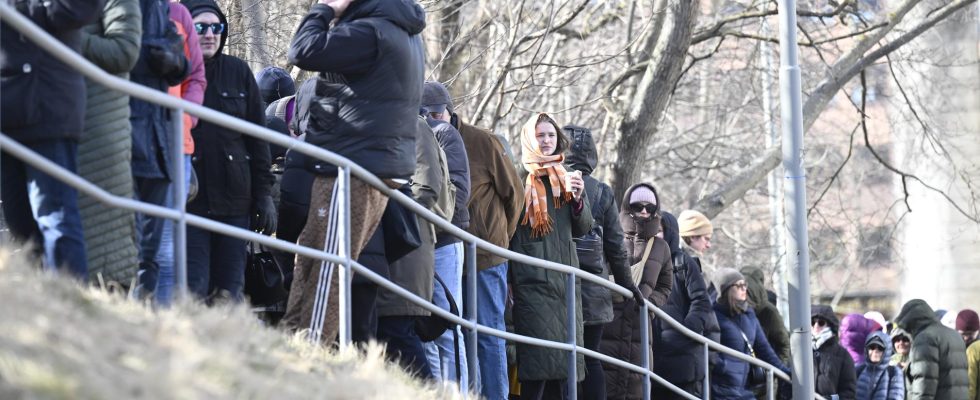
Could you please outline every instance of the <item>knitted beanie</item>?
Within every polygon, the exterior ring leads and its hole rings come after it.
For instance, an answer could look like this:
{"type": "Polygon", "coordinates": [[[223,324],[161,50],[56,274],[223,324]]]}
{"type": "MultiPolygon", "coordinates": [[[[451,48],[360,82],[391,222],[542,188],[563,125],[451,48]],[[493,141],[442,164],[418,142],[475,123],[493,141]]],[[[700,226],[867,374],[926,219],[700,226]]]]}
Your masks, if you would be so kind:
{"type": "Polygon", "coordinates": [[[694,210],[684,210],[678,217],[679,228],[681,237],[686,237],[708,235],[714,231],[711,223],[706,216],[699,212],[694,210]]]}
{"type": "Polygon", "coordinates": [[[656,205],[657,204],[657,200],[656,196],[652,190],[646,186],[642,185],[635,188],[630,194],[630,204],[639,203],[648,203],[656,205]]]}
{"type": "Polygon", "coordinates": [[[744,276],[738,271],[732,268],[720,268],[714,273],[713,282],[718,289],[720,296],[725,296],[726,290],[740,280],[744,280],[744,276]]]}
{"type": "Polygon", "coordinates": [[[980,331],[980,317],[978,317],[978,313],[970,309],[964,309],[957,314],[955,328],[958,331],[980,331]]]}

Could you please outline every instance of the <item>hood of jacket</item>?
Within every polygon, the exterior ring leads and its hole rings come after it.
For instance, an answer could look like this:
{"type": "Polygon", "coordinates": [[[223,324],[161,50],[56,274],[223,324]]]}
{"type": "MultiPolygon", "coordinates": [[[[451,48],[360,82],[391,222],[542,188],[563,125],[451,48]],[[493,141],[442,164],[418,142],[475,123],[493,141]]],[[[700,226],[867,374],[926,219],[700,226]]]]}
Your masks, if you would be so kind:
{"type": "Polygon", "coordinates": [[[226,17],[217,3],[213,0],[181,0],[181,2],[190,12],[193,17],[204,12],[211,12],[216,14],[221,22],[225,25],[225,29],[221,32],[219,45],[215,56],[222,54],[224,45],[225,45],[230,27],[226,17]]]}
{"type": "Polygon", "coordinates": [[[597,166],[598,160],[597,149],[590,129],[573,125],[566,125],[563,129],[572,143],[570,150],[566,154],[565,164],[572,170],[580,171],[586,175],[591,175],[597,166]]]}
{"type": "Polygon", "coordinates": [[[854,314],[846,315],[841,322],[839,336],[843,347],[848,350],[855,362],[859,363],[865,359],[865,343],[867,338],[870,333],[879,329],[881,327],[876,322],[867,318],[860,314],[854,314]]]}
{"type": "Polygon", "coordinates": [[[769,303],[768,298],[764,283],[765,275],[761,268],[755,267],[745,267],[740,271],[745,278],[748,288],[748,294],[751,301],[755,306],[761,306],[769,303]]]}
{"type": "Polygon", "coordinates": [[[884,348],[884,352],[882,358],[882,360],[879,364],[887,365],[892,357],[893,351],[892,342],[890,337],[882,331],[873,331],[867,337],[864,346],[865,351],[864,353],[866,362],[870,363],[870,359],[868,356],[868,347],[872,344],[876,343],[884,348]]]}
{"type": "Polygon", "coordinates": [[[840,322],[836,316],[831,307],[827,305],[811,305],[811,318],[816,317],[820,317],[828,321],[832,330],[835,335],[839,332],[840,322]]]}
{"type": "Polygon", "coordinates": [[[382,18],[401,28],[411,35],[420,34],[426,26],[425,13],[421,6],[412,0],[362,0],[353,2],[344,13],[340,22],[366,18],[382,18]]]}
{"type": "Polygon", "coordinates": [[[671,251],[672,257],[677,255],[681,250],[679,231],[679,225],[675,216],[669,212],[663,211],[661,213],[661,224],[664,235],[663,234],[664,239],[668,244],[671,251]]]}
{"type": "Polygon", "coordinates": [[[648,239],[654,236],[661,231],[661,217],[660,215],[661,203],[659,194],[653,185],[645,183],[640,183],[632,186],[627,190],[624,196],[623,201],[620,205],[620,221],[626,235],[629,236],[635,236],[644,239],[648,239]],[[645,186],[651,190],[655,195],[658,201],[656,205],[656,210],[651,217],[645,220],[639,220],[631,215],[629,208],[629,200],[633,191],[640,186],[645,186]]]}
{"type": "Polygon", "coordinates": [[[924,300],[918,299],[914,299],[905,304],[896,319],[896,324],[905,331],[910,333],[912,338],[923,329],[931,325],[940,323],[932,309],[924,300]]]}

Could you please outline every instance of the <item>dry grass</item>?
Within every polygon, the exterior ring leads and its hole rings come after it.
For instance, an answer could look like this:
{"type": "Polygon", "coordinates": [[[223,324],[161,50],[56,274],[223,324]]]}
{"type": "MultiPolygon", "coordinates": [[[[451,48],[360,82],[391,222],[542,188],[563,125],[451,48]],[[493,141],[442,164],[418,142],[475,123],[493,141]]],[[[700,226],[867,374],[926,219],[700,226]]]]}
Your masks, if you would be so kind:
{"type": "Polygon", "coordinates": [[[442,388],[420,382],[385,361],[380,346],[371,346],[365,352],[352,351],[340,354],[311,346],[299,339],[262,326],[243,308],[205,308],[195,304],[183,304],[168,311],[154,311],[140,304],[29,268],[20,258],[0,249],[0,399],[401,399],[462,398],[453,388],[442,388]]]}

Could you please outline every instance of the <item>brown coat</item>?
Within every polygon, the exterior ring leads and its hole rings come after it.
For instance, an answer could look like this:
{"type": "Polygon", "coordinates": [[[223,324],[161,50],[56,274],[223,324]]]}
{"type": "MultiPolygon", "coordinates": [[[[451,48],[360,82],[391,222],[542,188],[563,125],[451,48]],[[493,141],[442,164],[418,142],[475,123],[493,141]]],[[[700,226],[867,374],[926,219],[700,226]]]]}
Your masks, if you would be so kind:
{"type": "MultiPolygon", "coordinates": [[[[631,217],[628,211],[630,194],[639,185],[634,185],[626,193],[620,212],[620,221],[625,234],[624,246],[628,257],[628,266],[641,262],[648,240],[654,240],[653,247],[644,266],[638,287],[646,299],[658,307],[662,307],[666,304],[673,286],[673,266],[670,249],[667,242],[655,236],[661,229],[659,209],[652,218],[638,222],[631,217]]],[[[630,361],[635,364],[640,362],[643,349],[641,348],[640,323],[638,312],[630,300],[614,304],[614,320],[604,327],[600,348],[602,353],[619,359],[630,361]]],[[[642,375],[607,364],[603,364],[606,381],[606,391],[609,398],[642,399],[642,375]]],[[[655,193],[655,189],[648,185],[655,193]]]]}
{"type": "MultiPolygon", "coordinates": [[[[461,122],[458,129],[463,140],[468,157],[470,173],[471,190],[468,206],[470,217],[468,232],[497,246],[507,248],[515,231],[524,206],[523,186],[518,174],[499,141],[487,130],[461,122]]],[[[481,270],[503,263],[505,259],[490,254],[482,250],[477,251],[477,267],[481,270]]]]}

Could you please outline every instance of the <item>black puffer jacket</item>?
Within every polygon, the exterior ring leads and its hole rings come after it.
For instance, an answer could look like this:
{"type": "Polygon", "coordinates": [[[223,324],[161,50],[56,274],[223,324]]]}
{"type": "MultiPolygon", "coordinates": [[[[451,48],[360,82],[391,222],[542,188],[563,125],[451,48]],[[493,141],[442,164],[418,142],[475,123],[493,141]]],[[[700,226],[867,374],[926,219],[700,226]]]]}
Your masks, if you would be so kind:
{"type": "MultiPolygon", "coordinates": [[[[271,164],[269,147],[267,143],[258,139],[201,119],[191,132],[196,145],[192,161],[201,186],[198,195],[188,206],[186,210],[197,215],[214,216],[240,216],[249,214],[254,200],[271,194],[271,189],[275,179],[270,170],[271,164]]],[[[228,29],[227,24],[219,43],[218,53],[212,58],[205,60],[206,77],[208,82],[203,105],[207,107],[260,126],[265,124],[264,108],[254,76],[246,63],[241,59],[221,53],[225,42],[228,29]]],[[[227,20],[212,0],[186,0],[182,3],[194,14],[196,9],[205,8],[217,14],[222,23],[227,20]]]]}
{"type": "Polygon", "coordinates": [[[932,308],[924,300],[914,299],[905,304],[896,319],[897,326],[912,335],[909,366],[905,369],[905,384],[907,392],[907,399],[967,399],[969,387],[965,344],[959,335],[951,329],[942,325],[936,317],[932,308]]]}
{"type": "MultiPolygon", "coordinates": [[[[67,139],[78,140],[82,134],[86,107],[85,83],[80,72],[61,62],[5,23],[0,23],[0,101],[3,105],[0,109],[0,129],[15,140],[25,143],[57,139],[67,139]]],[[[97,19],[102,10],[103,1],[99,0],[45,1],[16,2],[18,10],[47,32],[76,52],[81,49],[81,28],[97,19]]]]}
{"type": "Polygon", "coordinates": [[[856,375],[855,366],[849,353],[840,345],[837,333],[840,323],[830,306],[821,305],[812,305],[811,312],[811,317],[820,317],[828,321],[833,332],[834,336],[825,342],[817,349],[813,351],[813,358],[815,375],[814,380],[816,392],[828,398],[835,393],[842,399],[853,399],[856,395],[856,375]]]}
{"type": "MultiPolygon", "coordinates": [[[[572,140],[572,144],[565,161],[569,168],[582,172],[586,193],[592,201],[592,213],[595,223],[589,234],[575,239],[577,252],[581,268],[606,280],[611,273],[615,276],[617,284],[628,288],[633,284],[630,280],[629,266],[627,264],[623,230],[619,222],[619,208],[611,188],[591,176],[597,164],[597,153],[595,144],[590,131],[585,128],[570,125],[563,128],[572,140]]],[[[582,297],[584,324],[589,325],[608,323],[614,319],[611,291],[603,286],[586,281],[582,281],[582,297]]]]}
{"type": "MultiPolygon", "coordinates": [[[[411,178],[415,169],[415,130],[424,79],[424,53],[420,35],[425,25],[425,15],[420,5],[408,0],[365,0],[352,3],[336,24],[329,27],[335,13],[328,5],[316,4],[302,21],[288,51],[289,62],[304,69],[318,72],[306,141],[344,156],[381,178],[411,178]]],[[[336,175],[337,167],[318,160],[310,160],[312,172],[325,175],[336,175]]]]}
{"type": "MultiPolygon", "coordinates": [[[[705,334],[710,331],[716,336],[713,340],[717,341],[720,334],[717,318],[713,310],[704,285],[704,279],[697,264],[680,249],[679,227],[676,218],[670,213],[662,212],[662,225],[664,229],[664,238],[672,250],[674,284],[667,302],[662,309],[672,317],[696,333],[705,334]]],[[[705,357],[702,344],[688,338],[670,325],[658,319],[654,329],[655,373],[675,384],[681,385],[704,380],[705,357]]]]}

